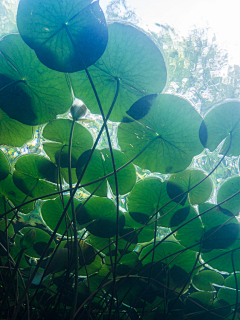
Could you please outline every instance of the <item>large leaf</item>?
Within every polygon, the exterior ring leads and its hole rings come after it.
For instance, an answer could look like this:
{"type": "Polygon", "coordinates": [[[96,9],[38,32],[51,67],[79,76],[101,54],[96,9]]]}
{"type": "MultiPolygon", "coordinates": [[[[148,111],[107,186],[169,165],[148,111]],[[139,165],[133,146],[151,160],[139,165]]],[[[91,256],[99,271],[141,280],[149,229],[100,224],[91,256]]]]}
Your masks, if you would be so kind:
{"type": "MultiPolygon", "coordinates": [[[[48,227],[54,230],[60,218],[64,208],[61,200],[59,197],[55,200],[52,200],[46,201],[43,205],[41,209],[41,213],[44,220],[48,227]]],[[[72,214],[71,205],[67,211],[68,217],[67,216],[64,218],[57,231],[57,233],[63,234],[66,230],[66,226],[69,226],[70,222],[69,223],[69,219],[72,220],[72,214]]],[[[63,198],[65,206],[70,198],[66,196],[63,197],[63,198]]],[[[75,198],[74,201],[74,205],[75,209],[79,204],[79,200],[78,202],[75,198]]],[[[66,232],[65,237],[69,234],[73,233],[72,229],[70,227],[68,230],[68,234],[66,232]]]]}
{"type": "MultiPolygon", "coordinates": [[[[42,156],[33,154],[29,154],[20,157],[17,161],[15,165],[15,170],[13,174],[13,179],[14,183],[21,191],[30,196],[34,198],[39,197],[53,193],[57,191],[57,188],[55,184],[52,184],[57,182],[57,169],[55,165],[50,161],[42,156]]],[[[50,196],[47,198],[57,197],[56,196],[50,196]]]]}
{"type": "MultiPolygon", "coordinates": [[[[93,154],[91,158],[90,162],[85,172],[81,181],[81,184],[85,184],[91,182],[100,178],[114,171],[112,161],[111,154],[109,149],[104,149],[98,150],[96,149],[93,154]]],[[[128,165],[128,166],[118,172],[117,173],[118,192],[122,195],[130,192],[135,184],[136,180],[136,172],[135,168],[132,163],[128,165]]],[[[91,194],[96,188],[100,183],[101,185],[94,194],[96,195],[106,197],[107,195],[107,182],[109,183],[112,190],[115,195],[116,191],[115,179],[114,174],[103,181],[98,182],[85,187],[91,194]]],[[[78,179],[81,175],[91,150],[90,150],[83,153],[79,159],[78,159],[76,172],[78,179]]],[[[128,161],[124,154],[117,150],[113,150],[113,155],[116,169],[117,169],[124,165],[128,161]]]]}
{"type": "Polygon", "coordinates": [[[227,151],[230,141],[230,132],[232,137],[231,146],[227,154],[228,155],[238,156],[240,153],[240,146],[239,142],[240,136],[240,102],[234,101],[230,101],[221,104],[212,109],[205,117],[200,129],[199,135],[201,140],[202,144],[211,151],[215,150],[218,145],[222,141],[227,138],[224,144],[223,152],[227,151]]]}
{"type": "MultiPolygon", "coordinates": [[[[77,221],[80,225],[84,226],[85,224],[86,229],[94,235],[100,237],[105,238],[109,238],[113,237],[116,233],[117,229],[117,209],[115,205],[111,200],[104,198],[96,197],[92,197],[87,201],[85,205],[81,204],[76,208],[77,214],[77,221]]],[[[124,227],[125,221],[124,216],[120,210],[119,217],[118,226],[120,231],[124,227]]]]}
{"type": "MultiPolygon", "coordinates": [[[[0,143],[1,145],[5,145],[17,147],[21,147],[25,143],[33,137],[33,129],[31,126],[25,125],[18,121],[10,118],[1,108],[0,110],[0,143]]],[[[2,104],[1,92],[1,88],[0,90],[0,94],[1,104],[2,104]]],[[[9,105],[13,97],[11,97],[11,98],[8,102],[9,105]]]]}
{"type": "MultiPolygon", "coordinates": [[[[15,185],[13,181],[12,175],[8,175],[8,177],[0,182],[0,196],[2,200],[1,202],[0,200],[0,214],[2,214],[5,212],[4,207],[4,202],[3,204],[4,199],[11,202],[14,206],[17,206],[23,203],[23,201],[26,202],[32,199],[31,197],[26,197],[26,194],[19,190],[15,185]]],[[[34,206],[34,202],[22,206],[19,210],[22,213],[28,213],[33,210],[34,206]]],[[[8,214],[9,219],[10,218],[12,217],[13,213],[8,214]]],[[[7,210],[11,209],[7,203],[7,210]]]]}
{"type": "Polygon", "coordinates": [[[144,169],[148,169],[153,172],[170,173],[177,172],[185,169],[190,164],[192,157],[200,153],[203,149],[198,136],[199,127],[201,122],[201,117],[189,102],[179,97],[168,94],[161,94],[155,100],[148,114],[138,122],[130,123],[121,123],[118,129],[118,134],[119,144],[122,150],[129,159],[135,158],[143,148],[148,147],[143,153],[134,160],[134,163],[144,169]]]}
{"type": "Polygon", "coordinates": [[[20,36],[16,34],[12,34],[4,37],[0,42],[0,63],[1,67],[0,82],[0,105],[2,110],[11,118],[28,125],[35,125],[47,122],[55,118],[57,114],[65,112],[69,109],[72,101],[71,95],[64,75],[60,73],[51,70],[44,66],[37,58],[35,54],[23,41],[20,36]]]}
{"type": "MultiPolygon", "coordinates": [[[[144,33],[138,29],[132,26],[119,23],[113,23],[108,26],[109,34],[109,39],[107,47],[103,55],[94,65],[89,68],[89,72],[93,79],[95,87],[98,93],[100,101],[104,110],[105,116],[110,108],[116,93],[117,85],[118,80],[120,85],[117,99],[110,117],[111,121],[122,121],[123,117],[128,115],[124,112],[129,110],[133,103],[142,97],[150,94],[161,93],[166,83],[167,73],[165,63],[161,52],[151,39],[144,33]]],[[[100,110],[85,72],[79,72],[70,75],[75,96],[83,100],[92,113],[100,114],[100,110]]]]}
{"type": "Polygon", "coordinates": [[[17,18],[18,29],[23,39],[36,53],[40,61],[48,67],[55,70],[63,72],[73,72],[85,69],[95,63],[102,55],[106,47],[108,39],[108,32],[104,15],[99,5],[99,1],[92,2],[92,0],[64,0],[60,2],[57,0],[21,0],[19,4],[17,18]]]}
{"type": "MultiPolygon", "coordinates": [[[[229,179],[225,182],[223,184],[218,191],[217,198],[218,203],[220,203],[225,200],[232,196],[236,193],[240,191],[240,177],[234,177],[229,179]]],[[[239,193],[226,202],[220,205],[220,207],[223,211],[225,209],[230,211],[233,215],[238,215],[240,210],[240,193],[239,193]]]]}
{"type": "Polygon", "coordinates": [[[7,177],[10,172],[10,167],[7,159],[3,152],[0,149],[0,180],[4,180],[7,177]]]}
{"type": "Polygon", "coordinates": [[[200,203],[204,203],[210,197],[212,190],[212,184],[209,178],[205,179],[202,183],[201,181],[207,176],[204,172],[200,170],[186,170],[180,173],[174,174],[168,179],[167,186],[168,195],[177,203],[186,196],[186,194],[180,195],[185,192],[186,192],[200,182],[201,182],[198,186],[188,192],[189,199],[192,205],[195,205],[200,203]]]}
{"type": "MultiPolygon", "coordinates": [[[[44,128],[43,133],[43,137],[54,142],[45,142],[43,145],[44,150],[50,158],[52,162],[56,163],[58,166],[60,153],[61,151],[60,165],[63,169],[68,167],[68,156],[69,138],[72,125],[72,121],[65,119],[58,119],[48,124],[44,128]]],[[[71,167],[75,169],[77,160],[82,153],[87,150],[91,148],[93,143],[93,139],[89,131],[81,125],[79,123],[75,123],[74,128],[72,140],[71,156],[71,167]]]]}

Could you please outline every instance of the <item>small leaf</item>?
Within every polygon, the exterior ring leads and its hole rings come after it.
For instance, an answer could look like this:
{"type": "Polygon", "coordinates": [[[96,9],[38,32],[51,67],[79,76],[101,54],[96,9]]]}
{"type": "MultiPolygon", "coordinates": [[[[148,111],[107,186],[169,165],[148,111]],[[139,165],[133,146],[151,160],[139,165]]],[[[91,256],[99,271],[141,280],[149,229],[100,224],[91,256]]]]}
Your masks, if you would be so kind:
{"type": "MultiPolygon", "coordinates": [[[[86,184],[103,177],[108,174],[114,172],[111,154],[109,149],[104,149],[98,150],[96,149],[93,154],[86,170],[81,181],[82,185],[86,184]]],[[[118,190],[119,194],[123,195],[131,191],[136,181],[136,171],[134,166],[131,163],[123,169],[117,172],[117,176],[118,190]]],[[[100,186],[95,193],[95,195],[106,197],[107,195],[107,182],[108,182],[114,194],[116,194],[116,189],[114,173],[113,175],[104,180],[97,183],[91,184],[85,187],[91,194],[99,184],[100,186]]],[[[76,171],[78,179],[80,177],[88,159],[91,150],[88,150],[79,157],[76,171]]],[[[116,170],[122,166],[127,163],[127,159],[123,153],[117,150],[113,150],[113,156],[115,164],[116,170]]]]}

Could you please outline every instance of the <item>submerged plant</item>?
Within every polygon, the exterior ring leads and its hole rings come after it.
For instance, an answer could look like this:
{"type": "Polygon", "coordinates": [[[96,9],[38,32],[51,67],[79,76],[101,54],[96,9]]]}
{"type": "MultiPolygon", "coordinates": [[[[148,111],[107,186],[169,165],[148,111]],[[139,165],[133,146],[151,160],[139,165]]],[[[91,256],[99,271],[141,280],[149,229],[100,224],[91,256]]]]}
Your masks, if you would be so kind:
{"type": "Polygon", "coordinates": [[[39,132],[41,145],[38,153],[22,154],[10,165],[5,154],[0,152],[0,267],[1,319],[220,319],[239,319],[239,296],[240,246],[238,213],[240,209],[240,179],[239,174],[223,183],[218,190],[216,204],[208,202],[214,189],[211,176],[228,156],[240,156],[240,102],[236,100],[224,101],[210,110],[203,119],[191,103],[179,96],[166,93],[167,69],[162,52],[147,34],[132,25],[118,22],[107,23],[98,1],[84,0],[20,0],[17,17],[19,34],[9,34],[0,40],[0,143],[7,146],[20,147],[32,138],[35,131],[39,132]],[[218,165],[208,172],[192,167],[192,159],[207,149],[213,151],[218,147],[218,165]],[[40,210],[41,223],[27,223],[22,217],[36,209],[40,210]],[[88,121],[96,122],[97,117],[103,119],[94,136],[87,128],[88,121]],[[152,172],[147,178],[140,175],[142,169],[152,172]],[[110,131],[113,126],[117,127],[117,138],[110,131]],[[103,138],[109,147],[102,148],[100,143],[103,138]],[[63,115],[70,110],[72,115],[63,115]]]}

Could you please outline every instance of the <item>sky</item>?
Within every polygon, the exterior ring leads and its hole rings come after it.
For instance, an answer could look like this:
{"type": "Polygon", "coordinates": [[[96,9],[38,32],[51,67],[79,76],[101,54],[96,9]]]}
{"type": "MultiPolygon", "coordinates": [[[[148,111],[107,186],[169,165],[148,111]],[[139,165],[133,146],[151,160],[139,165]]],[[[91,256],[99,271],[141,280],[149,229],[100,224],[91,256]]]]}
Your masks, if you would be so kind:
{"type": "MultiPolygon", "coordinates": [[[[195,25],[197,28],[208,27],[215,33],[217,41],[221,47],[227,50],[229,54],[229,58],[230,62],[240,65],[240,38],[239,34],[240,28],[240,14],[239,12],[240,4],[239,0],[207,0],[203,1],[195,0],[126,0],[127,5],[133,9],[137,16],[141,18],[142,22],[148,26],[150,30],[157,31],[155,23],[164,24],[164,23],[168,24],[172,27],[182,36],[187,36],[189,30],[193,29],[195,25]]],[[[100,5],[104,11],[110,0],[100,0],[100,5]]]]}

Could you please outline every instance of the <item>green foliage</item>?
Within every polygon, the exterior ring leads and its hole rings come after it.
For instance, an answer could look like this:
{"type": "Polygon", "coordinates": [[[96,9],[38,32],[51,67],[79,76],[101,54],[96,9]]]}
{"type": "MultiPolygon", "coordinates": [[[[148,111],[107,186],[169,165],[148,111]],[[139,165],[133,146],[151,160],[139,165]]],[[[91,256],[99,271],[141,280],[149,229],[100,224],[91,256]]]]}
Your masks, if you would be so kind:
{"type": "MultiPolygon", "coordinates": [[[[202,78],[211,82],[211,66],[216,72],[216,63],[211,59],[217,54],[214,43],[206,50],[208,43],[203,34],[192,33],[177,52],[170,37],[170,28],[165,27],[165,33],[149,35],[130,24],[117,22],[107,23],[98,1],[82,0],[61,1],[53,0],[20,0],[17,18],[19,34],[9,34],[0,40],[0,142],[3,150],[0,154],[0,291],[1,298],[0,318],[5,319],[159,319],[233,319],[239,316],[240,231],[238,217],[239,209],[239,137],[240,109],[239,100],[225,101],[215,94],[212,105],[203,99],[197,65],[204,69],[202,78]],[[225,160],[235,168],[234,176],[219,184],[217,172],[225,160]],[[200,92],[194,106],[187,98],[183,78],[187,78],[188,87],[200,92]],[[205,154],[217,159],[207,171],[196,165],[205,154]],[[26,142],[32,138],[38,125],[37,153],[26,151],[26,142]],[[19,147],[20,156],[13,160],[10,154],[10,146],[19,147]],[[196,109],[200,100],[202,104],[202,117],[196,109]],[[179,90],[170,90],[175,83],[179,90]],[[162,49],[168,41],[168,51],[162,49]]],[[[117,17],[110,10],[121,4],[127,9],[125,1],[111,2],[107,10],[110,21],[117,17]]],[[[135,19],[134,14],[130,12],[121,20],[135,19]]]]}

